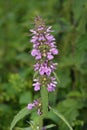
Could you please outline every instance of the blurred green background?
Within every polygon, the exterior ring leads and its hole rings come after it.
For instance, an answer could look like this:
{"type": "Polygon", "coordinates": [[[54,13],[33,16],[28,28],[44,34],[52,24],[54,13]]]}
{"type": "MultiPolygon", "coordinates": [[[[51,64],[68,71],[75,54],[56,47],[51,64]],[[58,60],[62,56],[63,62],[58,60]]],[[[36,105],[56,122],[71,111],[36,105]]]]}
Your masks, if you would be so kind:
{"type": "MultiPolygon", "coordinates": [[[[57,44],[59,51],[59,55],[55,57],[55,61],[59,64],[56,73],[60,79],[60,83],[58,85],[56,92],[49,95],[49,99],[51,106],[53,106],[63,114],[72,126],[73,126],[74,130],[87,130],[87,84],[86,80],[87,76],[87,68],[86,70],[87,62],[87,0],[28,0],[0,0],[0,130],[8,130],[11,122],[15,114],[17,114],[19,110],[26,106],[28,102],[29,103],[39,96],[38,92],[35,93],[32,86],[32,81],[34,72],[33,70],[34,58],[30,54],[32,47],[32,43],[30,43],[30,38],[31,38],[30,34],[29,29],[34,27],[33,22],[35,16],[38,15],[42,16],[46,21],[46,25],[52,25],[52,29],[56,31],[52,32],[56,39],[57,44]]],[[[68,130],[65,124],[56,117],[54,115],[50,115],[50,119],[45,119],[44,124],[56,123],[58,125],[56,128],[52,128],[52,130],[68,130]]],[[[19,122],[18,126],[25,126],[30,125],[26,122],[34,118],[35,115],[31,115],[31,117],[27,117],[19,122]]]]}

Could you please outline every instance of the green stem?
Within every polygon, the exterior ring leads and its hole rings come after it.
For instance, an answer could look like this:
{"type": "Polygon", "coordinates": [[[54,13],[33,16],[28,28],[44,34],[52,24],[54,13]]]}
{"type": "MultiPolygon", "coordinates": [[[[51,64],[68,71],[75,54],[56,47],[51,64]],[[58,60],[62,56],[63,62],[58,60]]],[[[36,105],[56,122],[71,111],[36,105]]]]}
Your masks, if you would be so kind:
{"type": "Polygon", "coordinates": [[[43,124],[43,117],[41,116],[39,116],[39,130],[42,130],[43,124]]]}
{"type": "Polygon", "coordinates": [[[42,105],[42,109],[43,117],[45,117],[47,115],[48,111],[48,92],[46,87],[44,86],[42,86],[41,89],[41,97],[42,105]]]}

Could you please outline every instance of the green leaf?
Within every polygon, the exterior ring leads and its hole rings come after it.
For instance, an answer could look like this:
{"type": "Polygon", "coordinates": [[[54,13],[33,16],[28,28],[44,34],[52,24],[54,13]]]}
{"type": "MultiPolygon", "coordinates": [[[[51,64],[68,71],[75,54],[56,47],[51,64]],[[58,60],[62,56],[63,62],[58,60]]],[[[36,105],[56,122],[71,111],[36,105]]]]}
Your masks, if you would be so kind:
{"type": "Polygon", "coordinates": [[[26,127],[28,128],[23,128],[23,130],[32,130],[31,127],[26,127]]]}
{"type": "Polygon", "coordinates": [[[57,126],[55,124],[51,124],[44,127],[46,128],[47,129],[57,126]]]}
{"type": "MultiPolygon", "coordinates": [[[[59,88],[68,88],[71,82],[70,74],[70,70],[66,67],[62,69],[57,72],[59,76],[59,78],[61,81],[58,85],[59,88]]],[[[63,94],[63,96],[64,96],[64,95],[63,94]]]]}
{"type": "Polygon", "coordinates": [[[73,0],[73,7],[72,5],[73,8],[72,9],[74,13],[74,18],[77,20],[79,20],[80,16],[83,15],[83,9],[84,11],[83,5],[87,4],[86,3],[86,0],[73,0]]]}
{"type": "Polygon", "coordinates": [[[56,73],[54,71],[53,73],[54,75],[59,83],[60,83],[60,81],[56,73]]]}
{"type": "Polygon", "coordinates": [[[10,130],[12,130],[18,121],[20,120],[30,113],[31,113],[31,110],[29,110],[26,108],[28,107],[24,108],[20,111],[19,112],[14,118],[11,124],[10,130]]]}
{"type": "Polygon", "coordinates": [[[31,55],[30,55],[26,53],[23,53],[19,54],[17,57],[16,55],[16,59],[22,61],[20,62],[28,63],[29,62],[32,63],[34,61],[31,62],[31,55]]]}
{"type": "MultiPolygon", "coordinates": [[[[75,120],[76,122],[78,115],[79,117],[79,108],[80,110],[83,106],[83,103],[81,99],[80,98],[72,97],[70,98],[68,98],[58,103],[58,104],[57,108],[60,113],[62,113],[63,116],[67,119],[70,124],[72,124],[75,120]]],[[[60,129],[58,130],[64,130],[62,129],[67,130],[68,130],[67,126],[64,124],[63,124],[61,120],[58,122],[59,124],[60,129]]]]}
{"type": "Polygon", "coordinates": [[[19,103],[22,104],[27,104],[28,102],[32,102],[32,93],[29,91],[25,92],[23,92],[20,96],[20,98],[19,103]]]}
{"type": "Polygon", "coordinates": [[[83,103],[81,99],[80,101],[80,99],[75,97],[75,99],[73,99],[69,98],[62,101],[58,103],[58,107],[57,108],[65,117],[71,124],[76,118],[79,114],[79,111],[77,111],[83,107],[83,103]]]}
{"type": "Polygon", "coordinates": [[[38,74],[38,72],[35,72],[33,78],[36,78],[38,74]]]}
{"type": "Polygon", "coordinates": [[[50,107],[49,107],[53,112],[55,114],[63,121],[64,121],[64,122],[68,127],[70,130],[73,130],[71,126],[62,114],[59,112],[50,107]]]}
{"type": "Polygon", "coordinates": [[[15,130],[32,130],[31,127],[19,128],[21,127],[16,127],[15,130]]]}

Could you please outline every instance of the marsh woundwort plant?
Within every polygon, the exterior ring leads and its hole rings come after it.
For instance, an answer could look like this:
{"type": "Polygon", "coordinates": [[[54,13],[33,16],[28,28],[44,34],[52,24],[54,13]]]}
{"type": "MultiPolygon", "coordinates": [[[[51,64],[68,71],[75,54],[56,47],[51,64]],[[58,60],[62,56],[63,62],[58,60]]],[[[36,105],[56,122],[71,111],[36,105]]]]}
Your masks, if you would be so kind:
{"type": "Polygon", "coordinates": [[[10,130],[12,130],[14,126],[15,126],[17,122],[25,116],[33,112],[33,109],[37,111],[37,122],[36,124],[32,124],[30,121],[31,127],[27,128],[30,130],[31,130],[32,127],[32,130],[45,130],[48,128],[54,127],[54,125],[52,124],[47,126],[43,126],[43,121],[46,117],[47,119],[48,112],[49,114],[48,108],[57,116],[64,121],[67,126],[68,126],[70,130],[74,130],[72,128],[65,118],[57,111],[49,106],[49,99],[48,94],[56,90],[57,82],[58,78],[55,73],[54,71],[55,71],[57,65],[58,64],[53,62],[54,56],[58,54],[58,50],[56,44],[54,36],[52,34],[51,26],[46,26],[44,20],[39,16],[37,16],[34,21],[35,25],[34,29],[31,29],[30,32],[32,33],[32,37],[30,41],[33,45],[33,50],[32,48],[31,55],[35,58],[34,71],[35,72],[33,80],[34,91],[39,91],[41,96],[37,99],[27,105],[27,108],[22,109],[14,118],[11,124],[10,130]]]}

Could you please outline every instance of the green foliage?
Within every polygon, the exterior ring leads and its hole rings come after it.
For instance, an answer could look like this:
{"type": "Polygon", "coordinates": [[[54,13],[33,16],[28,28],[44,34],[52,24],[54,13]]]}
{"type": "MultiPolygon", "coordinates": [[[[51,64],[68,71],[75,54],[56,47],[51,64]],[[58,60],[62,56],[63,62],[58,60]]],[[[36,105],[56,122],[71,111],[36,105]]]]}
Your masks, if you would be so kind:
{"type": "Polygon", "coordinates": [[[69,123],[68,122],[61,113],[60,113],[54,109],[50,107],[50,108],[53,112],[55,114],[67,125],[70,130],[73,130],[69,123]]]}
{"type": "Polygon", "coordinates": [[[31,130],[31,127],[22,128],[16,127],[15,130],[31,130]]]}
{"type": "MultiPolygon", "coordinates": [[[[75,121],[79,114],[79,108],[80,110],[83,106],[83,103],[81,101],[72,99],[67,99],[63,101],[58,104],[58,109],[62,114],[63,115],[64,115],[66,119],[67,119],[70,124],[74,121],[75,121]]],[[[62,129],[68,130],[65,125],[65,123],[64,125],[61,121],[59,124],[60,126],[60,130],[64,130],[62,129]]]]}
{"type": "MultiPolygon", "coordinates": [[[[82,130],[82,129],[86,130],[87,128],[87,78],[86,80],[87,74],[87,44],[87,0],[46,0],[48,1],[40,0],[41,1],[35,0],[5,0],[1,0],[0,3],[0,130],[9,130],[10,125],[13,118],[19,110],[23,107],[27,106],[27,103],[31,101],[37,97],[39,97],[39,93],[36,93],[36,97],[35,96],[32,85],[32,81],[34,74],[33,67],[34,61],[30,54],[32,48],[32,44],[29,42],[30,38],[30,34],[29,29],[33,27],[33,19],[37,14],[41,15],[45,19],[47,24],[52,26],[54,31],[53,33],[56,39],[57,44],[59,51],[59,55],[55,57],[55,62],[58,62],[58,66],[57,69],[56,74],[60,81],[58,84],[56,92],[52,94],[50,92],[49,96],[50,102],[48,103],[52,106],[54,104],[56,109],[68,120],[75,130],[82,130]]],[[[47,118],[44,122],[45,126],[47,125],[55,123],[59,125],[49,129],[60,130],[68,130],[67,126],[61,122],[57,116],[50,113],[47,118]]],[[[24,123],[26,128],[20,128],[26,130],[28,126],[26,124],[24,119],[20,124],[20,127],[24,127],[24,123]]],[[[33,112],[28,120],[31,120],[37,118],[33,112]]],[[[16,129],[20,129],[17,126],[16,129]]]]}
{"type": "Polygon", "coordinates": [[[45,125],[46,129],[48,129],[56,126],[53,124],[50,125],[46,126],[45,125]]]}
{"type": "Polygon", "coordinates": [[[20,111],[19,112],[14,118],[11,124],[10,130],[12,130],[18,121],[20,120],[30,113],[32,111],[30,111],[26,108],[25,108],[20,111]]]}

